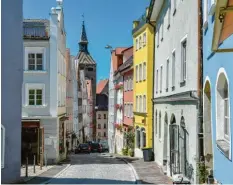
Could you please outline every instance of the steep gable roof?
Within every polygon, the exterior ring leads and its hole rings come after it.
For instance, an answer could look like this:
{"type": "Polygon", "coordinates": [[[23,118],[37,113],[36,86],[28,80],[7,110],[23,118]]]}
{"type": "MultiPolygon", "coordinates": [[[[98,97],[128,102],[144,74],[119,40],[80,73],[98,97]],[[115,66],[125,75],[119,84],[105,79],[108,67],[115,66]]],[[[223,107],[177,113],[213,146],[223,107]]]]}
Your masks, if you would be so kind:
{"type": "Polygon", "coordinates": [[[97,85],[96,94],[101,94],[105,87],[108,83],[108,79],[103,80],[99,81],[99,83],[97,85]]]}

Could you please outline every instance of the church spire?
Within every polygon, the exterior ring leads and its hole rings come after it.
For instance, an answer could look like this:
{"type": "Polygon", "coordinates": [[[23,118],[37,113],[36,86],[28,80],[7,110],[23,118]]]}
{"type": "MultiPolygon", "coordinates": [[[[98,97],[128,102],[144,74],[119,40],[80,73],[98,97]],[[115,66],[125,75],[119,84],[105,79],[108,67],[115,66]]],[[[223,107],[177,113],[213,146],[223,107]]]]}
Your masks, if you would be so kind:
{"type": "Polygon", "coordinates": [[[79,44],[79,51],[85,52],[88,53],[88,41],[86,33],[85,25],[84,20],[84,15],[82,15],[83,19],[82,28],[81,36],[79,44]]]}

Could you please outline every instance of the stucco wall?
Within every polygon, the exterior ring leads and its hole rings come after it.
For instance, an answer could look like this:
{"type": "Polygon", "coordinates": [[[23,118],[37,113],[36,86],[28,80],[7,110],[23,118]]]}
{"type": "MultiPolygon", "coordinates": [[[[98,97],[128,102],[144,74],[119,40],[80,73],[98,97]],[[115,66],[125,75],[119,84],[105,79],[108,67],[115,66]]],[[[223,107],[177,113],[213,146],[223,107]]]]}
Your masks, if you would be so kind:
{"type": "Polygon", "coordinates": [[[11,183],[15,181],[19,180],[20,176],[21,158],[21,129],[22,97],[23,69],[23,45],[22,28],[23,10],[22,8],[23,4],[22,0],[1,0],[2,12],[1,11],[2,18],[1,43],[2,48],[1,53],[1,70],[2,83],[1,106],[2,106],[1,113],[1,123],[5,128],[5,143],[4,164],[4,168],[1,169],[1,183],[11,183]]]}
{"type": "MultiPolygon", "coordinates": [[[[216,87],[218,71],[222,68],[226,72],[228,80],[229,88],[229,95],[230,111],[229,109],[230,118],[232,118],[233,114],[232,104],[233,100],[232,92],[233,86],[232,80],[233,78],[233,72],[232,74],[233,65],[232,61],[233,55],[231,52],[227,53],[212,53],[211,48],[212,39],[213,33],[214,23],[212,20],[212,16],[208,16],[208,26],[207,30],[204,30],[203,46],[204,50],[203,53],[204,71],[203,80],[205,81],[208,77],[210,81],[211,91],[211,110],[212,118],[211,116],[212,124],[212,136],[213,156],[213,161],[214,175],[216,180],[223,184],[228,184],[233,183],[233,178],[232,174],[233,168],[233,164],[232,160],[227,159],[223,154],[218,148],[216,144],[216,105],[216,87]]],[[[221,48],[232,48],[233,39],[233,35],[232,35],[225,40],[224,40],[220,47],[221,48]]],[[[230,134],[231,142],[231,157],[232,159],[233,148],[232,144],[233,132],[233,127],[231,119],[230,121],[230,128],[231,136],[230,134]]]]}

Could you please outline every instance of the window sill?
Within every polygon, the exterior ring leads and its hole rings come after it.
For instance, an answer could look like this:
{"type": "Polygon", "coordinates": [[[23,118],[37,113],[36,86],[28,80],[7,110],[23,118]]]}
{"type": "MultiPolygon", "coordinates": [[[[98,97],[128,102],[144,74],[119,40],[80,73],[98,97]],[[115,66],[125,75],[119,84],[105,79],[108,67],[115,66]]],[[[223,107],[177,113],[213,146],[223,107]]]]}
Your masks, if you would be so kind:
{"type": "Polygon", "coordinates": [[[46,105],[25,105],[22,107],[27,108],[43,108],[47,107],[47,103],[46,105]]]}
{"type": "Polygon", "coordinates": [[[224,156],[230,160],[229,156],[230,152],[230,144],[225,140],[218,140],[216,141],[217,147],[220,151],[222,153],[223,153],[224,156]]]}
{"type": "Polygon", "coordinates": [[[175,86],[172,86],[171,90],[172,89],[173,92],[175,90],[175,86]]]}
{"type": "Polygon", "coordinates": [[[41,70],[24,70],[24,73],[34,73],[43,74],[47,73],[47,71],[41,70]]]}
{"type": "Polygon", "coordinates": [[[180,83],[180,87],[182,87],[186,85],[186,80],[185,80],[181,82],[180,83]]]}

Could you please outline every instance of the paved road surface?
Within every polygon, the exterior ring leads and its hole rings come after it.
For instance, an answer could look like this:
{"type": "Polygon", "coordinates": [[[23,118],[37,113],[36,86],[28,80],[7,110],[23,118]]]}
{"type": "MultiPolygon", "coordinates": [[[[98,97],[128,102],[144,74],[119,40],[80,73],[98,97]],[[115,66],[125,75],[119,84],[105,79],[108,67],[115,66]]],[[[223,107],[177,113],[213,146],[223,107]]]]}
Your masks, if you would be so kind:
{"type": "Polygon", "coordinates": [[[76,154],[70,156],[71,162],[71,166],[63,172],[57,177],[52,179],[48,184],[135,184],[135,177],[133,172],[129,165],[125,164],[122,160],[110,157],[108,154],[101,154],[96,153],[92,154],[76,154]]]}

